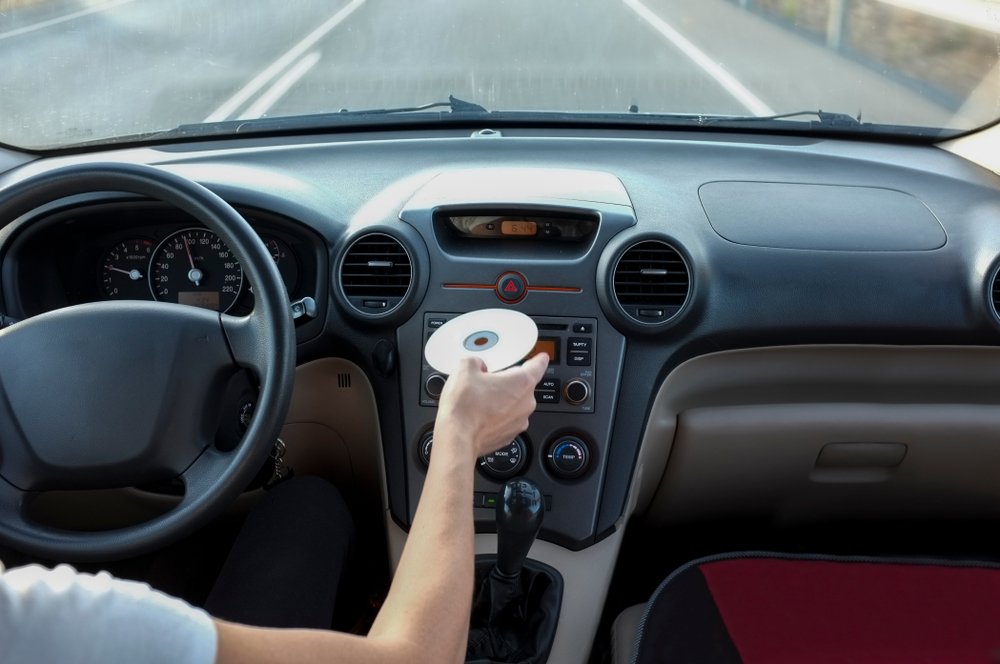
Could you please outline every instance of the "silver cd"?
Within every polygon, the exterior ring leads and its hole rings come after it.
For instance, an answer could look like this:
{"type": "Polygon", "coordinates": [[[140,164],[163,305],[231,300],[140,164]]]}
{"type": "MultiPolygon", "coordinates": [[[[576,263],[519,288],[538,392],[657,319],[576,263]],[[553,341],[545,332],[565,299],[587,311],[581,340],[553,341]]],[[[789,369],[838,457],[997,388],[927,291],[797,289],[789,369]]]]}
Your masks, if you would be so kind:
{"type": "Polygon", "coordinates": [[[467,357],[477,357],[483,360],[489,372],[498,371],[514,365],[522,359],[535,347],[538,336],[537,326],[531,318],[519,312],[505,309],[486,309],[466,313],[447,322],[430,337],[425,348],[426,362],[437,371],[447,375],[455,372],[460,361],[467,357]]]}

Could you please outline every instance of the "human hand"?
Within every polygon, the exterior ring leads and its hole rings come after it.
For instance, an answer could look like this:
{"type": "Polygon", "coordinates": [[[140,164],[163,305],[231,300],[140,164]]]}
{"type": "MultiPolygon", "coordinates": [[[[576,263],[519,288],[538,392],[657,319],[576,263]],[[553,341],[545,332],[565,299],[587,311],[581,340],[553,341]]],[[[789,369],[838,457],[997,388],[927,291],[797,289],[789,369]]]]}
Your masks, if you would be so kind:
{"type": "Polygon", "coordinates": [[[485,364],[477,358],[466,358],[461,362],[457,371],[449,376],[441,395],[435,427],[435,455],[442,444],[467,446],[475,458],[484,455],[508,444],[518,434],[528,429],[528,416],[535,410],[534,388],[544,375],[549,359],[547,354],[540,353],[522,365],[491,374],[487,372],[485,364]]]}

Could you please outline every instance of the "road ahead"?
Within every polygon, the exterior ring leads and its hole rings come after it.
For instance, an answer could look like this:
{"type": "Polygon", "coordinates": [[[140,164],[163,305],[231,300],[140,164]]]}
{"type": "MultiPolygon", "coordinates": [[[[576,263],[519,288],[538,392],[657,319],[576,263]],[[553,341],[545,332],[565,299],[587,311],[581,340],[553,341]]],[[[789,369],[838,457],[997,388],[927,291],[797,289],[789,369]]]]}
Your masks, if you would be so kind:
{"type": "Polygon", "coordinates": [[[499,110],[625,111],[633,103],[643,112],[691,112],[757,114],[819,108],[863,115],[867,121],[944,126],[953,114],[889,78],[723,0],[223,0],[41,0],[0,14],[0,141],[29,146],[76,142],[203,121],[419,104],[446,99],[449,94],[499,110]]]}

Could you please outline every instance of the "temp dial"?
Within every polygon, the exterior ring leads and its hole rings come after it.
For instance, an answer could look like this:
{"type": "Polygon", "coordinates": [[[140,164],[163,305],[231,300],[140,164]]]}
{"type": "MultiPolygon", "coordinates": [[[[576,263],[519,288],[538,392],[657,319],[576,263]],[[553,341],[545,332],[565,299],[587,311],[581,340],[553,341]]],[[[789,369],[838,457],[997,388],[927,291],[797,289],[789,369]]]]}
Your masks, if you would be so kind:
{"type": "Polygon", "coordinates": [[[501,480],[516,476],[525,467],[527,460],[527,446],[519,435],[508,445],[480,458],[479,463],[480,469],[489,477],[501,480]]]}
{"type": "Polygon", "coordinates": [[[139,299],[149,300],[149,290],[146,279],[154,242],[144,238],[129,238],[118,243],[107,252],[102,259],[99,268],[101,283],[104,294],[107,298],[116,300],[139,299]]]}
{"type": "Polygon", "coordinates": [[[547,461],[552,472],[559,477],[565,479],[570,479],[578,477],[584,474],[589,466],[590,458],[589,446],[582,438],[572,435],[566,435],[557,439],[550,445],[547,457],[547,461]]]}

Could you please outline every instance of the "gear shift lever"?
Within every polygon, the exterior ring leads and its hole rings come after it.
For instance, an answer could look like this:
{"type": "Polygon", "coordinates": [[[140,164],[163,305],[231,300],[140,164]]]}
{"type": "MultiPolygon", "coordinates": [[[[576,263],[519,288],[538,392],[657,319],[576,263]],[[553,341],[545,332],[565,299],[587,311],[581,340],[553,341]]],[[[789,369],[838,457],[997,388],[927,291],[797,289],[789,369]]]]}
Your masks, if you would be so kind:
{"type": "Polygon", "coordinates": [[[545,664],[553,643],[561,605],[563,581],[558,571],[536,560],[525,559],[538,533],[544,516],[543,496],[539,486],[524,477],[509,480],[501,489],[496,510],[497,540],[497,555],[477,555],[476,566],[477,591],[472,606],[466,661],[480,664],[503,662],[515,664],[545,664]]]}
{"type": "Polygon", "coordinates": [[[496,519],[498,539],[496,568],[499,573],[506,577],[519,577],[526,556],[538,533],[544,516],[543,496],[540,488],[532,481],[524,477],[508,480],[502,488],[496,510],[496,519]]]}

